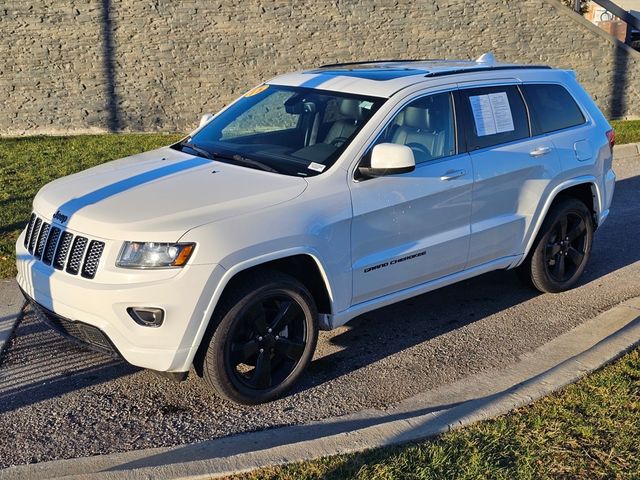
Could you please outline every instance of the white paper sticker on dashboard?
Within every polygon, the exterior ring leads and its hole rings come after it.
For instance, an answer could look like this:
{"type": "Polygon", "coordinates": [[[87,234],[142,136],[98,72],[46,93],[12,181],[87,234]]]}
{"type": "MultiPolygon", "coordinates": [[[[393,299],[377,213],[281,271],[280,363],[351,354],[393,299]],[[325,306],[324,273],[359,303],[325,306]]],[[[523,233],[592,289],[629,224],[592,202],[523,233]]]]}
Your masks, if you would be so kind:
{"type": "Polygon", "coordinates": [[[473,96],[469,97],[478,136],[483,136],[512,131],[515,129],[513,119],[507,94],[506,92],[499,92],[486,95],[473,96]]]}
{"type": "Polygon", "coordinates": [[[319,163],[313,162],[309,164],[307,168],[314,171],[321,172],[326,168],[326,165],[321,164],[319,163]]]}

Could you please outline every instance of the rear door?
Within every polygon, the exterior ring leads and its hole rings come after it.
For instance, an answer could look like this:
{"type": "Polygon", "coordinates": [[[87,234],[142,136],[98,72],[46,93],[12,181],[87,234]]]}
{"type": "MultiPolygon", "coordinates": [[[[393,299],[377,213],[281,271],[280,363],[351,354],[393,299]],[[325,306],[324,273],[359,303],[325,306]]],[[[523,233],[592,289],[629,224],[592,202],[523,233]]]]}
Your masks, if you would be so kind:
{"type": "Polygon", "coordinates": [[[471,231],[468,268],[476,266],[504,257],[522,254],[524,247],[523,241],[531,225],[540,199],[550,182],[559,172],[560,164],[554,145],[548,136],[542,135],[532,138],[528,111],[518,83],[508,84],[476,86],[460,88],[460,107],[465,125],[465,136],[473,167],[474,179],[471,219],[471,231]]]}
{"type": "Polygon", "coordinates": [[[552,139],[565,172],[590,164],[595,162],[599,145],[594,144],[592,138],[598,138],[602,144],[602,135],[597,135],[596,126],[587,123],[586,117],[575,100],[566,88],[560,84],[546,83],[525,83],[521,87],[531,113],[532,132],[534,136],[543,135],[549,135],[552,139]]]}

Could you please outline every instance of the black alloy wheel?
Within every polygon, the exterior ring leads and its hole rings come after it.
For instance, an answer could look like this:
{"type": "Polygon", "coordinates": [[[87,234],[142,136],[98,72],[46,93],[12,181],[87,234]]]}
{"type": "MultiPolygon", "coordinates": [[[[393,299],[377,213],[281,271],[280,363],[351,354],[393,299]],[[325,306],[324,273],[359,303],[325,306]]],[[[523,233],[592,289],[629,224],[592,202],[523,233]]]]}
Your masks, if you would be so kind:
{"type": "Polygon", "coordinates": [[[587,226],[585,221],[580,215],[573,212],[569,212],[564,216],[560,217],[554,225],[545,250],[545,263],[547,267],[549,276],[556,282],[563,283],[571,279],[582,265],[584,261],[588,246],[587,242],[588,238],[587,226]]]}
{"type": "Polygon", "coordinates": [[[292,298],[285,293],[270,292],[261,298],[257,298],[242,312],[241,316],[235,324],[225,348],[225,361],[235,382],[252,389],[265,390],[281,383],[294,371],[301,359],[308,341],[308,335],[303,308],[292,298]]]}
{"type": "Polygon", "coordinates": [[[583,202],[574,198],[568,197],[559,199],[552,207],[546,217],[528,256],[518,270],[520,278],[542,292],[556,293],[568,290],[575,285],[584,271],[591,252],[593,237],[593,224],[592,213],[583,202]]]}
{"type": "Polygon", "coordinates": [[[303,284],[291,276],[275,271],[259,272],[236,283],[225,293],[214,314],[209,334],[203,341],[207,349],[203,359],[201,369],[203,376],[220,395],[235,402],[245,404],[257,404],[273,400],[281,396],[294,385],[309,364],[315,350],[317,339],[317,311],[314,299],[303,284]]]}

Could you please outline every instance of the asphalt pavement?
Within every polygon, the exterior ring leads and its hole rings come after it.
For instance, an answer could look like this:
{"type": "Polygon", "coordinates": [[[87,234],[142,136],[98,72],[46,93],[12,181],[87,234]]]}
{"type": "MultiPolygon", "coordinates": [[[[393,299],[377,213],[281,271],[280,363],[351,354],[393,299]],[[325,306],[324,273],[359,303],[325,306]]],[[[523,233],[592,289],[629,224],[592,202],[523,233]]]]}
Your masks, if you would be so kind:
{"type": "Polygon", "coordinates": [[[276,426],[301,424],[371,408],[387,408],[421,392],[445,385],[488,369],[505,367],[529,352],[625,300],[640,295],[640,249],[636,246],[640,233],[640,162],[637,157],[616,158],[615,167],[619,180],[610,218],[595,236],[593,254],[579,288],[557,295],[542,295],[520,285],[512,272],[495,272],[364,315],[335,331],[322,333],[315,358],[304,379],[289,397],[258,407],[241,407],[221,400],[204,388],[194,375],[178,384],[75,346],[48,329],[27,312],[0,362],[0,468],[12,465],[189,443],[276,426]]]}

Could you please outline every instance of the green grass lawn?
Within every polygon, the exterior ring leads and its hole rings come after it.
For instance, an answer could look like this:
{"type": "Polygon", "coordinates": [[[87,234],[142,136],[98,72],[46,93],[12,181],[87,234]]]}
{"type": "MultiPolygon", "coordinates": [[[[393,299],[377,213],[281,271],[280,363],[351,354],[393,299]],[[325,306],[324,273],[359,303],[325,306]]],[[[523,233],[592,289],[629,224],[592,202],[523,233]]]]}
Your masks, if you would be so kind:
{"type": "Polygon", "coordinates": [[[640,479],[640,350],[636,349],[616,363],[597,372],[558,393],[504,416],[441,435],[436,439],[410,445],[384,448],[360,454],[331,457],[315,461],[262,470],[233,478],[246,480],[267,479],[295,480],[318,479],[334,480],[353,479],[370,480],[451,479],[640,479]]]}
{"type": "Polygon", "coordinates": [[[610,122],[614,128],[616,132],[616,143],[619,144],[631,143],[640,142],[640,120],[634,120],[630,121],[614,121],[610,122]]]}
{"type": "Polygon", "coordinates": [[[180,135],[151,134],[119,134],[64,137],[29,137],[0,139],[0,273],[0,279],[15,276],[15,241],[29,218],[32,199],[41,187],[54,179],[80,171],[104,162],[166,145],[180,138],[180,135]]]}
{"type": "MultiPolygon", "coordinates": [[[[182,135],[152,134],[107,134],[97,135],[62,137],[36,137],[0,138],[0,219],[0,278],[12,277],[16,275],[14,245],[17,237],[26,224],[31,211],[31,200],[41,187],[52,180],[117,158],[166,145],[179,139],[182,135]]],[[[617,131],[617,144],[640,142],[640,121],[630,121],[612,122],[617,131]]]]}

